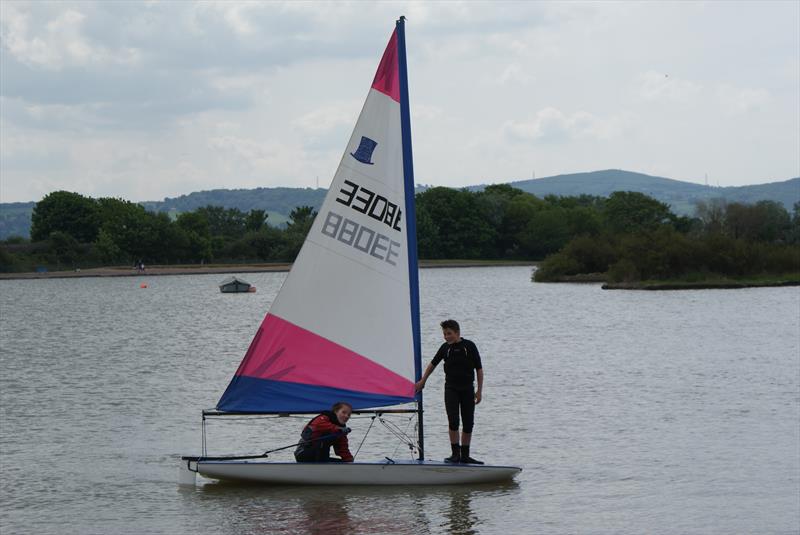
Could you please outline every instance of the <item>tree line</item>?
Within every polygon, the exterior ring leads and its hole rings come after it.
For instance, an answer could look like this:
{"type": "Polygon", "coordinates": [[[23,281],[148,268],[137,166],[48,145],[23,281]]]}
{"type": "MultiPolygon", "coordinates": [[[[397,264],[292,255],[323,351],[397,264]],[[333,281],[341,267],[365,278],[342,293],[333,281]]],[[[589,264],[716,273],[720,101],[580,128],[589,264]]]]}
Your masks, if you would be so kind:
{"type": "MultiPolygon", "coordinates": [[[[610,225],[605,231],[573,237],[559,252],[547,257],[535,274],[536,281],[566,280],[588,274],[603,274],[608,282],[671,281],[694,282],[731,278],[778,278],[800,281],[800,203],[795,203],[792,216],[779,204],[772,201],[760,201],[754,204],[715,202],[697,204],[696,217],[684,220],[671,218],[660,220],[635,216],[636,212],[627,212],[633,216],[623,225],[610,225]]],[[[625,197],[630,200],[631,194],[614,193],[608,201],[625,197]]]]}
{"type": "MultiPolygon", "coordinates": [[[[492,185],[479,192],[435,187],[416,194],[419,257],[425,259],[498,259],[543,260],[536,279],[553,280],[588,273],[606,273],[615,280],[635,280],[709,273],[741,275],[800,271],[800,203],[796,204],[792,215],[779,203],[764,200],[753,204],[714,202],[698,203],[695,217],[677,216],[663,203],[638,192],[616,192],[607,197],[584,195],[538,197],[507,185],[492,185]]],[[[299,206],[292,211],[287,226],[271,226],[266,211],[255,209],[245,212],[238,209],[207,206],[170,218],[166,213],[151,213],[138,204],[115,198],[96,199],[61,191],[48,194],[34,208],[30,243],[18,238],[7,240],[0,249],[0,269],[7,271],[31,270],[34,264],[57,268],[129,264],[140,260],[148,264],[228,263],[247,262],[290,262],[295,258],[316,214],[311,206],[299,206]]]]}
{"type": "Polygon", "coordinates": [[[506,185],[496,185],[479,192],[435,188],[416,195],[420,258],[489,258],[542,260],[534,278],[539,281],[576,280],[591,274],[613,282],[674,279],[701,280],[718,277],[800,276],[800,203],[795,203],[792,215],[780,203],[764,200],[753,204],[730,203],[720,200],[697,203],[695,217],[676,216],[666,204],[641,193],[620,191],[604,197],[586,195],[537,197],[506,185]]]}
{"type": "Polygon", "coordinates": [[[218,262],[290,262],[296,257],[316,214],[311,206],[301,206],[292,210],[287,224],[281,228],[269,225],[267,211],[255,209],[243,213],[240,209],[208,206],[179,214],[174,220],[164,212],[150,212],[137,203],[115,198],[94,199],[75,193],[59,191],[49,194],[36,204],[31,219],[31,239],[9,238],[0,249],[0,271],[27,271],[38,265],[57,269],[131,264],[141,262],[148,264],[184,264],[218,262]]]}

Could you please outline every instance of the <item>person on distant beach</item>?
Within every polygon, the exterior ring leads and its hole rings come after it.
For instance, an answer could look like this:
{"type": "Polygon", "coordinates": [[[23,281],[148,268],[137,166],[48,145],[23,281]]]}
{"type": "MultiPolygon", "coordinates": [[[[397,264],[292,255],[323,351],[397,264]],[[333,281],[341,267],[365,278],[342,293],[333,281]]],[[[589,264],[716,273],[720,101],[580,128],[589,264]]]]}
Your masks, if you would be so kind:
{"type": "Polygon", "coordinates": [[[304,428],[301,434],[301,439],[294,453],[295,458],[297,462],[353,462],[354,458],[349,450],[347,435],[351,429],[345,425],[351,416],[352,407],[349,403],[341,401],[334,404],[331,411],[324,411],[309,422],[304,428]],[[331,457],[329,451],[332,446],[339,458],[331,457]]]}
{"type": "Polygon", "coordinates": [[[427,380],[439,362],[444,361],[445,383],[444,393],[445,407],[447,412],[452,455],[444,460],[447,462],[458,463],[484,464],[470,456],[471,435],[473,430],[475,405],[479,404],[482,398],[483,374],[481,359],[478,349],[472,341],[460,337],[460,325],[454,320],[448,319],[440,323],[445,341],[427,367],[420,381],[415,384],[417,393],[423,389],[427,380]],[[459,411],[463,424],[459,443],[459,411]],[[473,381],[477,374],[477,390],[475,390],[473,381]]]}

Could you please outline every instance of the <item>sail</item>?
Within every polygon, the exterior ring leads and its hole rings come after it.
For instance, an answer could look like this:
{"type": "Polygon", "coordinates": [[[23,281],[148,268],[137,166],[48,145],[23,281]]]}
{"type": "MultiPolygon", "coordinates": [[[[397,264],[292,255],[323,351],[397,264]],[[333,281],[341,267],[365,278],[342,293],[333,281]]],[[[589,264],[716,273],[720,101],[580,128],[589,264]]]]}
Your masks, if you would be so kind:
{"type": "Polygon", "coordinates": [[[357,408],[379,407],[415,401],[414,382],[418,374],[418,324],[417,271],[409,129],[401,130],[401,122],[408,124],[407,103],[405,80],[400,77],[405,74],[404,37],[400,20],[385,50],[356,125],[324,201],[293,266],[228,387],[217,404],[217,410],[229,412],[308,412],[328,409],[335,401],[345,400],[357,408]]]}

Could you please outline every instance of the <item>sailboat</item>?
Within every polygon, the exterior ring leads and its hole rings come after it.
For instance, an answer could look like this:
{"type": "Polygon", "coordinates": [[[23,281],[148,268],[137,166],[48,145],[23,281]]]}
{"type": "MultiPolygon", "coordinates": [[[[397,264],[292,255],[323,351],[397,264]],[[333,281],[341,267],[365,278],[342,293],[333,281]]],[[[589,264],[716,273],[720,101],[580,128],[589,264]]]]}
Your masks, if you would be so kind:
{"type": "Polygon", "coordinates": [[[330,463],[271,462],[265,456],[223,457],[182,456],[180,481],[192,485],[197,474],[216,480],[256,481],[271,484],[422,485],[487,483],[512,479],[522,468],[511,466],[452,464],[424,459],[423,395],[414,391],[422,373],[414,188],[404,27],[405,19],[400,17],[385,50],[356,125],[324,201],[291,270],[259,328],[233,378],[214,409],[203,411],[203,422],[207,416],[316,414],[343,400],[351,404],[356,414],[402,412],[417,414],[417,458],[405,461],[388,458],[374,462],[330,463]],[[390,408],[401,405],[413,407],[409,409],[390,408]]]}

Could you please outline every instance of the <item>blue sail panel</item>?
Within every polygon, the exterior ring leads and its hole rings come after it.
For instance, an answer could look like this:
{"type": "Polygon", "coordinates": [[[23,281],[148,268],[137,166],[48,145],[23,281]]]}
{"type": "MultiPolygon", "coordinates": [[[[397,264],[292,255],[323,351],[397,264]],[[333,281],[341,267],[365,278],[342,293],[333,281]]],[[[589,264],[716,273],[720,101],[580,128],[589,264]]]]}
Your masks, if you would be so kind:
{"type": "Polygon", "coordinates": [[[388,396],[337,388],[286,382],[242,376],[236,376],[217,405],[217,409],[226,412],[265,413],[265,407],[269,407],[269,412],[311,412],[329,410],[337,401],[348,401],[356,410],[361,409],[381,407],[413,402],[415,397],[388,396]]]}

